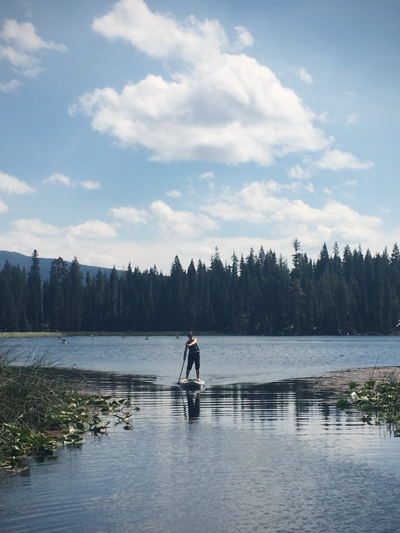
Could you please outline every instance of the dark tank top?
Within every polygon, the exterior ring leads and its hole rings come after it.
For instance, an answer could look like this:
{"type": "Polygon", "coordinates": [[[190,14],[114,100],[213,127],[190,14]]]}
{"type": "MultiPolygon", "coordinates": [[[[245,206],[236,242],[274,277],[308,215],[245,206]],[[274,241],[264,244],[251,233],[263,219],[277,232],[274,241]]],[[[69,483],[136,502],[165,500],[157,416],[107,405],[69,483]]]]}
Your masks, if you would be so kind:
{"type": "Polygon", "coordinates": [[[200,350],[198,345],[196,342],[196,344],[189,346],[188,345],[189,351],[189,355],[193,355],[199,352],[200,352],[200,350]]]}

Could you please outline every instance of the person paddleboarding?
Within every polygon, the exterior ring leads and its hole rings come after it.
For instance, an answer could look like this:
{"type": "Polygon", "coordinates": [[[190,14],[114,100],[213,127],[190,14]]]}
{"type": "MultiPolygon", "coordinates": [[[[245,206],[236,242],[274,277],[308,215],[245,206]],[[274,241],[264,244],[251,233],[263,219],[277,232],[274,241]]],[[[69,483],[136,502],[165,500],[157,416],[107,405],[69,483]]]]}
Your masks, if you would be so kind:
{"type": "Polygon", "coordinates": [[[192,367],[194,362],[195,366],[196,374],[196,380],[200,382],[200,349],[197,343],[197,338],[192,335],[194,334],[190,331],[188,334],[188,340],[185,345],[184,354],[184,361],[189,351],[188,360],[186,374],[186,379],[182,381],[187,381],[189,377],[192,367]]]}

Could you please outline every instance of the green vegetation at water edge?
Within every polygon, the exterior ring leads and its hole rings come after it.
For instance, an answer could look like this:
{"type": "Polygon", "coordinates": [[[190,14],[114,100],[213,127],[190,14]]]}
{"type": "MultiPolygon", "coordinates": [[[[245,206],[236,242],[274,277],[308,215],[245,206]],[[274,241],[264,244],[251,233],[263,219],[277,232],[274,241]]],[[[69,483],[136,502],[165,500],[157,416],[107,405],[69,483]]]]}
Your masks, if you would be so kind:
{"type": "Polygon", "coordinates": [[[16,366],[10,354],[1,354],[0,359],[0,467],[9,468],[19,465],[24,458],[31,455],[50,455],[58,445],[80,445],[84,443],[83,435],[87,432],[98,435],[107,431],[109,420],[105,421],[103,416],[112,414],[117,423],[123,423],[126,430],[134,427],[130,424],[131,413],[127,412],[131,404],[130,398],[114,398],[110,396],[97,396],[80,394],[77,385],[78,374],[68,371],[61,371],[43,358],[27,364],[16,366]]]}
{"type": "Polygon", "coordinates": [[[349,384],[350,390],[349,394],[340,398],[336,404],[338,408],[345,409],[352,405],[356,405],[362,414],[361,420],[369,424],[382,425],[387,425],[393,432],[394,436],[400,436],[400,382],[397,376],[393,374],[389,374],[378,381],[372,379],[366,381],[362,387],[353,382],[349,384]]]}

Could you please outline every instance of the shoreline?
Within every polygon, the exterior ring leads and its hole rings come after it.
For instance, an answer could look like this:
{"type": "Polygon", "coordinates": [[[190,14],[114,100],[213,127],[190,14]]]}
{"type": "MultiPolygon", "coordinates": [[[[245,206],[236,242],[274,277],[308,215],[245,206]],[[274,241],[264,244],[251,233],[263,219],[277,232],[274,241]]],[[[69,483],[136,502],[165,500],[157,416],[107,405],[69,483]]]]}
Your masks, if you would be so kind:
{"type": "MultiPolygon", "coordinates": [[[[92,337],[111,336],[115,337],[144,336],[186,336],[187,332],[95,332],[97,331],[89,332],[67,332],[64,331],[60,332],[0,332],[0,339],[17,338],[46,338],[50,337],[54,338],[81,337],[92,337]]],[[[219,335],[216,333],[206,333],[203,335],[219,335]]]]}
{"type": "MultiPolygon", "coordinates": [[[[81,331],[77,332],[71,331],[60,331],[54,332],[50,331],[28,332],[8,332],[0,331],[0,339],[15,338],[27,338],[68,337],[92,337],[90,336],[99,337],[103,336],[132,337],[151,336],[155,337],[160,336],[174,336],[187,337],[187,331],[140,331],[142,332],[132,331],[124,332],[112,331],[108,332],[104,331],[81,331]]],[[[197,336],[240,337],[254,337],[277,338],[329,337],[346,338],[349,335],[267,335],[263,334],[257,335],[233,333],[224,333],[213,331],[203,331],[197,332],[197,336]]],[[[400,332],[386,335],[382,335],[371,333],[352,335],[349,337],[395,337],[400,335],[400,332]]]]}
{"type": "Polygon", "coordinates": [[[389,378],[400,380],[400,366],[376,366],[374,367],[366,367],[343,369],[336,371],[329,371],[319,376],[296,378],[296,380],[308,383],[314,392],[323,394],[328,399],[336,402],[339,396],[350,392],[349,383],[356,382],[358,386],[363,386],[366,381],[373,380],[377,383],[389,378]]]}

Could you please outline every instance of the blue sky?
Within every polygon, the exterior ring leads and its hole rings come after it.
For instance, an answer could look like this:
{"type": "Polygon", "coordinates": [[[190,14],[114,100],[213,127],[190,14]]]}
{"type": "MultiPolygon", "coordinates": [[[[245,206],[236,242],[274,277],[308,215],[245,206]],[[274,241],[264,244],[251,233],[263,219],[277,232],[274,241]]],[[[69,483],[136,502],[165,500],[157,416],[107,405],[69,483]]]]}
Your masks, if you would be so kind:
{"type": "Polygon", "coordinates": [[[336,240],[342,253],[345,245],[376,253],[400,243],[399,196],[400,6],[398,0],[283,0],[213,1],[177,0],[65,1],[57,0],[2,0],[0,11],[0,249],[28,254],[37,249],[40,257],[78,258],[80,263],[125,269],[129,262],[143,270],[155,266],[167,273],[176,254],[186,269],[191,259],[208,262],[217,246],[222,259],[230,263],[233,252],[247,256],[251,248],[276,251],[290,261],[294,237],[300,240],[303,252],[316,259],[325,241],[330,252],[336,240]]]}

